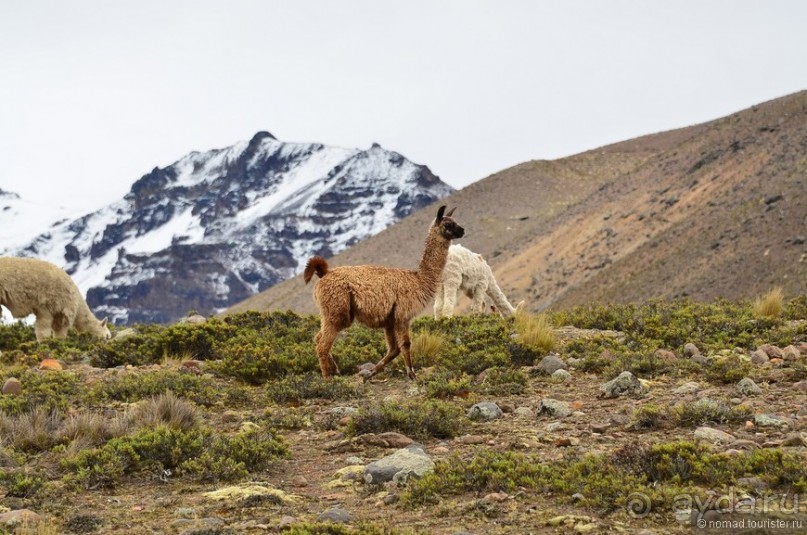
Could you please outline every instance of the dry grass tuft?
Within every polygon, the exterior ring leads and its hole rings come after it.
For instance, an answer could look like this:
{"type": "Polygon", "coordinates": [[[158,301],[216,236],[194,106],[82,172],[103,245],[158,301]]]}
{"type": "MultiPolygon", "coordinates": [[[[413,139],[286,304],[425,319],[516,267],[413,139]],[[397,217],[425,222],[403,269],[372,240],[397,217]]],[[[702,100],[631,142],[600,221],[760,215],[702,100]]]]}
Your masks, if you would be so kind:
{"type": "Polygon", "coordinates": [[[52,411],[38,407],[16,416],[0,415],[0,436],[3,442],[9,442],[16,450],[32,452],[46,451],[58,443],[57,431],[61,424],[62,416],[58,411],[52,411]]]}
{"type": "Polygon", "coordinates": [[[784,308],[784,297],[782,287],[776,287],[760,297],[757,297],[753,304],[753,312],[756,317],[768,317],[775,318],[780,316],[784,308]]]}
{"type": "Polygon", "coordinates": [[[519,343],[540,352],[548,353],[555,347],[557,340],[549,317],[545,314],[534,314],[527,312],[522,309],[516,311],[514,327],[517,334],[519,343]]]}
{"type": "Polygon", "coordinates": [[[129,420],[134,427],[156,427],[163,423],[169,427],[186,431],[197,427],[200,421],[200,416],[196,405],[189,401],[177,397],[170,390],[165,393],[139,402],[128,414],[129,420]]]}
{"type": "Polygon", "coordinates": [[[104,418],[103,414],[97,411],[81,411],[70,415],[63,420],[59,433],[63,442],[70,443],[78,450],[97,446],[111,438],[125,434],[128,429],[119,427],[117,423],[121,418],[116,416],[110,420],[104,418]]]}
{"type": "Polygon", "coordinates": [[[434,365],[438,357],[446,342],[446,337],[440,333],[435,333],[428,330],[422,330],[413,336],[411,340],[411,352],[414,358],[416,358],[421,365],[425,367],[434,365]]]}

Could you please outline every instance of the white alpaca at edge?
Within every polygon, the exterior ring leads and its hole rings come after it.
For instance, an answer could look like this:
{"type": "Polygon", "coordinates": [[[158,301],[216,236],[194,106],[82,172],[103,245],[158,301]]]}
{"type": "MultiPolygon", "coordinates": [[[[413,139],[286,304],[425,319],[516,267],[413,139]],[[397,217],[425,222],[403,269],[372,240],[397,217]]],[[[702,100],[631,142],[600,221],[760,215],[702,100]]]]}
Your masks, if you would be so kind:
{"type": "Polygon", "coordinates": [[[78,288],[65,271],[51,263],[36,259],[8,257],[0,257],[0,306],[5,306],[14,318],[23,318],[31,314],[36,315],[35,334],[38,342],[50,337],[65,338],[70,328],[74,328],[78,331],[88,333],[98,338],[109,339],[111,334],[107,326],[107,319],[99,320],[92,314],[78,288]]]}
{"type": "Polygon", "coordinates": [[[442,274],[434,305],[434,315],[435,319],[452,316],[460,291],[472,300],[471,312],[486,312],[486,297],[490,299],[498,312],[505,315],[512,315],[524,305],[522,300],[515,308],[509,302],[498,285],[489,266],[482,256],[458,244],[452,244],[449,249],[447,262],[442,274]]]}

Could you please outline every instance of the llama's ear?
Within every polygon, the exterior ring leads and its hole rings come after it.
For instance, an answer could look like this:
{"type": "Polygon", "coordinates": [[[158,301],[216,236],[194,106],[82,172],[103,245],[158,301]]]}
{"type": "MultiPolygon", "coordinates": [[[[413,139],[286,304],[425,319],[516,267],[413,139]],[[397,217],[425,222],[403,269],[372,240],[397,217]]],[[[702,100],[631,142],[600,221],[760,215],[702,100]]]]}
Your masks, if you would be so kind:
{"type": "Polygon", "coordinates": [[[438,210],[436,221],[440,221],[443,219],[446,206],[442,204],[438,210]]]}
{"type": "Polygon", "coordinates": [[[445,217],[449,217],[452,216],[452,215],[456,209],[456,207],[454,207],[445,214],[445,217]]]}
{"type": "Polygon", "coordinates": [[[106,326],[108,321],[108,317],[106,317],[102,320],[101,321],[101,325],[102,327],[106,326]]]}

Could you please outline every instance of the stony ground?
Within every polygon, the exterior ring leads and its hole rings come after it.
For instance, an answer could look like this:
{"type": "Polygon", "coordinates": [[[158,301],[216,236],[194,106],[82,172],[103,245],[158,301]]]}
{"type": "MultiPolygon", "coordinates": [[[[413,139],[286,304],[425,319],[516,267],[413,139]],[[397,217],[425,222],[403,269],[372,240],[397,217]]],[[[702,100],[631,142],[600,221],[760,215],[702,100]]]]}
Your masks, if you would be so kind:
{"type": "MultiPolygon", "coordinates": [[[[394,365],[392,370],[367,384],[360,398],[340,401],[308,400],[294,407],[272,407],[274,412],[287,410],[305,418],[309,425],[280,431],[291,452],[291,457],[236,484],[199,484],[169,473],[140,473],[116,488],[79,491],[51,487],[44,498],[3,497],[0,506],[6,520],[22,509],[32,510],[41,527],[16,528],[18,533],[111,533],[128,534],[177,533],[200,535],[269,533],[329,520],[345,526],[346,532],[374,529],[436,534],[573,533],[688,533],[690,524],[677,521],[673,505],[637,515],[625,509],[606,512],[585,507],[585,497],[522,490],[444,497],[436,506],[405,508],[397,501],[404,487],[391,482],[375,486],[364,483],[365,466],[410,445],[414,440],[396,432],[350,437],[346,431],[352,407],[379,405],[384,401],[423,398],[418,382],[409,381],[394,365]]],[[[754,448],[775,448],[804,454],[807,425],[807,383],[787,381],[786,361],[777,358],[756,364],[757,381],[742,392],[736,384],[715,385],[695,376],[627,382],[639,390],[604,398],[602,376],[583,372],[564,360],[562,349],[558,357],[568,373],[547,374],[558,366],[555,358],[525,369],[530,377],[526,390],[518,395],[484,397],[476,394],[451,400],[467,409],[480,402],[493,402],[502,410],[489,420],[475,420],[463,435],[450,439],[420,439],[425,455],[436,463],[456,453],[467,459],[482,450],[527,452],[549,462],[577,453],[608,453],[630,444],[650,444],[698,438],[712,443],[714,448],[733,456],[754,448]],[[667,408],[705,398],[750,407],[755,417],[743,422],[685,427],[636,428],[633,414],[647,404],[667,408]]],[[[266,410],[262,387],[248,387],[252,401],[236,409],[216,405],[203,411],[207,423],[225,434],[261,419],[266,410]]],[[[76,373],[89,385],[110,374],[147,374],[160,366],[104,370],[77,363],[41,373],[76,373]]],[[[772,529],[770,533],[807,532],[807,498],[799,515],[784,518],[801,519],[804,530],[772,529]]],[[[580,333],[560,332],[561,337],[580,336],[580,333]]],[[[419,369],[420,379],[434,370],[419,369]]],[[[689,356],[670,354],[666,358],[681,359],[689,356]]],[[[224,388],[231,380],[216,378],[224,388]]],[[[315,533],[342,533],[324,529],[315,533]]]]}

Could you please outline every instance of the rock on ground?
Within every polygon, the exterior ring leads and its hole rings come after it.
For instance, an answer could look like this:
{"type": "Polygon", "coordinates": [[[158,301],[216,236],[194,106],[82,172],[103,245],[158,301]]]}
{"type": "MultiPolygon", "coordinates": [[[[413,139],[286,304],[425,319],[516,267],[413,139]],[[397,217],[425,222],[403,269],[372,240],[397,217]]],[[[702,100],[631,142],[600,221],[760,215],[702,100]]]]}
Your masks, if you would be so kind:
{"type": "Polygon", "coordinates": [[[560,369],[566,369],[567,367],[566,363],[555,353],[551,353],[542,359],[538,365],[538,367],[542,370],[548,375],[552,375],[556,371],[560,369]]]}
{"type": "Polygon", "coordinates": [[[402,482],[412,475],[419,477],[434,470],[435,463],[424,451],[422,446],[418,444],[412,444],[376,461],[365,466],[364,477],[365,483],[376,485],[391,481],[402,482]]]}
{"type": "Polygon", "coordinates": [[[630,371],[624,371],[616,378],[603,384],[600,388],[601,396],[607,398],[615,398],[625,394],[630,396],[639,397],[645,394],[647,390],[635,376],[630,371]]]}
{"type": "Polygon", "coordinates": [[[572,414],[572,410],[570,406],[564,402],[554,399],[546,398],[541,400],[538,410],[538,415],[546,415],[558,418],[564,418],[572,414]]]}
{"type": "Polygon", "coordinates": [[[736,386],[737,391],[744,396],[756,396],[762,394],[762,391],[759,387],[751,378],[746,377],[740,380],[736,386]]]}
{"type": "Polygon", "coordinates": [[[479,402],[472,406],[468,411],[468,417],[473,420],[493,420],[502,416],[503,412],[497,404],[493,402],[479,402]]]}
{"type": "Polygon", "coordinates": [[[715,444],[729,444],[735,441],[735,436],[720,430],[704,426],[696,429],[694,433],[694,438],[706,441],[715,444]]]}

